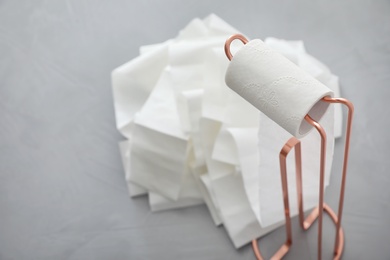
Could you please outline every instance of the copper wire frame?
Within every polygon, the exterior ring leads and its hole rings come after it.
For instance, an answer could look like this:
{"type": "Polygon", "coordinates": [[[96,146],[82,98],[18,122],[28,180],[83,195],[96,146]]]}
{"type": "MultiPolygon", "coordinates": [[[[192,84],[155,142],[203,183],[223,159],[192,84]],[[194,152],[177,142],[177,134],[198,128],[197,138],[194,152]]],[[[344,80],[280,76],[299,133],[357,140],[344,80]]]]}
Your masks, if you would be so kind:
{"type": "MultiPolygon", "coordinates": [[[[296,179],[299,216],[299,221],[302,229],[307,230],[311,227],[314,222],[318,219],[318,259],[322,259],[322,236],[323,212],[328,214],[336,226],[336,234],[334,248],[334,254],[333,259],[340,260],[344,246],[344,233],[341,224],[343,209],[345,189],[350,143],[352,121],[354,110],[353,104],[349,101],[343,98],[324,97],[321,101],[329,103],[339,103],[345,105],[348,109],[348,114],[346,132],[346,137],[344,151],[344,159],[343,163],[339,202],[337,215],[324,201],[324,183],[326,155],[326,133],[322,126],[308,115],[305,116],[305,120],[317,130],[321,137],[320,169],[319,192],[319,205],[310,213],[305,220],[303,206],[301,144],[297,138],[293,137],[288,140],[281,150],[280,155],[280,160],[281,178],[283,195],[284,209],[286,225],[286,241],[271,258],[272,260],[281,259],[287,254],[292,244],[292,234],[290,212],[288,191],[287,178],[287,165],[286,160],[289,153],[294,147],[295,151],[296,179]]],[[[244,36],[237,34],[232,36],[225,42],[225,53],[229,60],[233,59],[230,49],[231,42],[237,39],[246,44],[248,41],[244,36]]],[[[255,255],[258,260],[263,260],[257,241],[258,240],[252,240],[252,247],[255,255]]]]}

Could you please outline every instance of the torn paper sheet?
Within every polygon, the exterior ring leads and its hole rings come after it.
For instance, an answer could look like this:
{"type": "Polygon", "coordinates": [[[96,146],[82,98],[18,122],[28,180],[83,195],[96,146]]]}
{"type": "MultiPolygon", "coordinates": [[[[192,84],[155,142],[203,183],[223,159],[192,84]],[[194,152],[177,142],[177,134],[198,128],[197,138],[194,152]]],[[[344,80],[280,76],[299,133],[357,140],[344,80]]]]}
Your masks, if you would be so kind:
{"type": "MultiPolygon", "coordinates": [[[[263,148],[269,145],[261,139],[262,126],[269,127],[267,121],[262,119],[259,111],[227,87],[224,81],[226,69],[229,63],[222,47],[229,36],[240,32],[213,14],[204,19],[195,19],[179,32],[177,37],[164,42],[140,47],[140,55],[112,72],[112,82],[117,129],[129,140],[120,144],[126,178],[131,196],[149,193],[149,202],[153,211],[193,206],[205,202],[216,225],[223,224],[235,246],[240,247],[276,228],[283,222],[283,216],[271,210],[282,202],[278,194],[271,194],[264,190],[266,176],[261,168],[263,148]],[[272,201],[280,201],[269,206],[263,197],[273,195],[272,201]],[[278,222],[272,219],[277,215],[278,222]]],[[[307,53],[302,41],[290,41],[268,38],[265,42],[329,87],[337,94],[339,86],[337,76],[333,75],[327,67],[307,53]]],[[[316,200],[315,188],[310,185],[305,190],[304,199],[308,206],[313,205],[316,200]]],[[[341,136],[341,110],[335,106],[335,137],[341,136]]],[[[241,43],[236,41],[232,43],[232,53],[241,47],[241,43]]],[[[268,185],[276,187],[280,181],[275,178],[268,185]]],[[[315,174],[311,177],[305,179],[314,183],[315,174]]],[[[270,147],[276,146],[281,140],[275,140],[270,147]]]]}

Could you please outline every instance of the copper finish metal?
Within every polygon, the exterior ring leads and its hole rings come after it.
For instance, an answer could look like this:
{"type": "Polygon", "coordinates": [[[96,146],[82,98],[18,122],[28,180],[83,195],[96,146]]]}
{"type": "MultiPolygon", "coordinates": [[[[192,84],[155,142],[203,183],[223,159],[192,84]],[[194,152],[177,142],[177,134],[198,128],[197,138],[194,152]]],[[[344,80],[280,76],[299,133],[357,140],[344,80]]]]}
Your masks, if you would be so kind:
{"type": "MultiPolygon", "coordinates": [[[[305,218],[303,208],[302,174],[301,151],[301,145],[299,140],[293,137],[288,140],[280,152],[280,162],[281,176],[283,195],[284,209],[286,224],[286,241],[272,257],[271,260],[281,259],[289,250],[292,244],[292,234],[290,212],[288,192],[286,158],[293,147],[295,151],[296,179],[299,215],[299,220],[301,227],[305,230],[309,229],[317,218],[318,220],[318,259],[322,259],[322,234],[323,214],[324,212],[329,215],[336,226],[336,234],[333,259],[338,260],[342,254],[344,243],[344,234],[341,225],[344,201],[345,188],[350,144],[350,140],[354,108],[351,102],[343,98],[337,98],[325,97],[321,100],[328,103],[339,103],[348,107],[348,114],[346,132],[346,138],[344,152],[344,157],[342,173],[342,180],[340,190],[340,197],[337,217],[333,210],[324,202],[324,184],[326,153],[326,133],[319,123],[314,120],[307,114],[304,119],[315,128],[319,133],[321,137],[320,171],[319,190],[319,205],[305,218]]],[[[231,42],[237,39],[245,44],[249,41],[243,35],[235,34],[226,40],[224,48],[226,56],[230,61],[233,57],[230,50],[231,42]]],[[[258,246],[257,240],[253,240],[252,245],[255,255],[258,260],[263,260],[260,250],[258,246]]]]}
{"type": "Polygon", "coordinates": [[[241,41],[244,45],[245,44],[248,42],[248,39],[242,35],[240,34],[236,34],[234,35],[233,35],[226,40],[224,47],[225,53],[228,59],[231,60],[233,57],[230,50],[230,46],[233,41],[237,39],[241,41]]]}
{"type": "Polygon", "coordinates": [[[324,180],[325,172],[326,150],[326,134],[324,130],[319,123],[314,120],[308,115],[307,116],[306,114],[305,119],[307,122],[315,127],[319,133],[321,137],[321,146],[320,165],[319,198],[319,204],[318,208],[320,212],[320,214],[318,214],[318,250],[317,248],[318,254],[318,260],[321,260],[322,256],[322,232],[323,214],[322,214],[324,210],[324,180]]]}
{"type": "MultiPolygon", "coordinates": [[[[280,153],[280,164],[282,185],[283,197],[285,218],[286,222],[286,241],[273,256],[271,259],[281,259],[289,250],[292,243],[292,233],[290,213],[289,202],[288,190],[287,177],[287,164],[286,162],[287,156],[293,147],[295,150],[296,174],[297,174],[297,185],[298,189],[302,187],[301,178],[298,177],[301,176],[301,143],[297,138],[293,137],[286,142],[280,153]]],[[[257,244],[257,240],[253,240],[252,245],[255,255],[257,259],[263,259],[257,244]]],[[[299,204],[303,203],[301,199],[299,194],[303,195],[302,194],[301,189],[298,193],[298,198],[299,204]]],[[[303,211],[303,204],[302,205],[302,213],[303,211]]]]}
{"type": "Polygon", "coordinates": [[[338,211],[338,220],[336,228],[336,236],[335,241],[334,252],[335,258],[340,257],[342,252],[342,248],[339,248],[339,244],[344,242],[342,237],[339,235],[341,228],[342,215],[343,211],[344,199],[346,179],[348,164],[349,155],[350,141],[352,126],[352,121],[354,112],[354,108],[353,103],[346,99],[342,98],[338,98],[324,97],[323,100],[329,103],[339,103],[345,105],[348,109],[348,113],[346,131],[346,136],[344,149],[344,153],[342,173],[342,180],[340,190],[340,197],[338,211]]]}
{"type": "MultiPolygon", "coordinates": [[[[319,123],[315,121],[307,114],[305,120],[310,124],[317,129],[321,137],[320,181],[319,204],[304,220],[303,203],[302,178],[301,151],[301,143],[294,137],[287,141],[280,153],[280,161],[281,175],[283,194],[284,207],[286,223],[286,242],[280,248],[271,258],[272,260],[281,259],[287,254],[292,244],[292,237],[288,191],[286,165],[286,159],[289,152],[294,148],[295,150],[296,180],[298,200],[299,220],[301,227],[305,230],[309,229],[316,219],[318,219],[318,259],[322,259],[322,234],[323,212],[329,215],[336,226],[336,235],[333,260],[340,260],[344,245],[344,233],[341,224],[342,213],[344,198],[346,178],[349,151],[352,120],[354,110],[353,105],[350,101],[342,98],[337,98],[325,97],[322,101],[330,103],[340,103],[348,106],[348,112],[344,158],[342,174],[342,181],[340,191],[340,200],[338,210],[338,216],[324,201],[324,183],[326,155],[326,133],[319,123]]],[[[255,255],[258,260],[263,260],[260,250],[258,246],[257,240],[253,240],[252,245],[255,255]]]]}

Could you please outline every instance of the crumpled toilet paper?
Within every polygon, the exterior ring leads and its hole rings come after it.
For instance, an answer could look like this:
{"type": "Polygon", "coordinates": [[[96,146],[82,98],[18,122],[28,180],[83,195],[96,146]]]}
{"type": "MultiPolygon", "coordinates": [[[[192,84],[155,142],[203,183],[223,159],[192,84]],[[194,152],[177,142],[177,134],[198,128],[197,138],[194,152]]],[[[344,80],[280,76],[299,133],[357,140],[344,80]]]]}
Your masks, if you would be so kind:
{"type": "MultiPolygon", "coordinates": [[[[224,53],[223,46],[228,37],[239,32],[214,14],[202,20],[197,18],[190,22],[176,37],[165,42],[141,47],[139,56],[114,70],[112,74],[113,93],[117,128],[127,140],[119,143],[129,195],[133,197],[148,193],[151,210],[156,211],[197,205],[205,203],[215,224],[223,224],[235,247],[240,247],[282,225],[284,215],[273,210],[279,208],[282,202],[278,194],[268,193],[264,188],[264,184],[277,187],[280,182],[277,170],[278,164],[271,166],[262,164],[268,146],[266,129],[274,127],[258,110],[226,86],[224,79],[229,62],[224,53]],[[264,172],[271,170],[275,176],[266,182],[264,172]],[[274,196],[267,204],[266,196],[274,196]]],[[[307,54],[301,41],[285,41],[268,37],[265,42],[334,91],[338,96],[338,78],[332,74],[327,67],[314,58],[307,54]]],[[[336,137],[341,135],[341,112],[335,106],[336,112],[329,115],[329,120],[335,123],[334,133],[336,137]]],[[[316,201],[315,192],[308,194],[305,189],[304,197],[305,201],[316,201]]],[[[316,175],[307,174],[308,186],[315,182],[316,175]]],[[[282,133],[271,145],[279,144],[286,137],[282,133]]],[[[233,43],[231,49],[239,49],[241,44],[233,43]]],[[[308,207],[314,204],[306,203],[308,207]]]]}

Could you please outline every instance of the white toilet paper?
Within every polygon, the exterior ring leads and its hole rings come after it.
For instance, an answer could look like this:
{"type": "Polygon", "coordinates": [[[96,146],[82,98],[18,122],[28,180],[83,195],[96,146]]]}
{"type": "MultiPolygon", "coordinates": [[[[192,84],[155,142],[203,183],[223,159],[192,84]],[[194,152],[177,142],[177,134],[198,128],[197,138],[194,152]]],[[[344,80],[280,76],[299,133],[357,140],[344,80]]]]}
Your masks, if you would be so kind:
{"type": "Polygon", "coordinates": [[[136,184],[131,181],[131,169],[130,165],[131,143],[131,137],[127,140],[119,142],[119,147],[122,159],[122,162],[125,173],[125,177],[130,197],[134,197],[147,194],[148,192],[146,189],[136,184]]]}
{"type": "MultiPolygon", "coordinates": [[[[268,128],[267,122],[288,136],[288,133],[231,89],[226,87],[224,77],[230,62],[226,57],[222,47],[226,39],[231,35],[239,32],[215,15],[211,15],[203,20],[195,19],[179,33],[177,37],[166,42],[141,47],[140,56],[113,71],[112,78],[117,128],[128,140],[121,145],[121,153],[131,196],[148,193],[150,205],[153,211],[189,206],[200,203],[201,194],[216,225],[222,224],[235,246],[240,247],[278,227],[281,224],[271,225],[276,219],[283,220],[283,207],[281,198],[270,193],[265,188],[276,183],[280,186],[278,163],[272,164],[272,168],[266,168],[269,157],[279,158],[268,152],[272,136],[283,137],[272,128],[268,128]],[[276,179],[269,182],[263,181],[267,174],[273,174],[276,179]],[[260,130],[258,139],[255,128],[260,130]],[[188,169],[194,179],[189,178],[188,169]],[[278,203],[270,204],[277,199],[278,203]],[[278,213],[281,217],[273,217],[278,213]],[[273,209],[279,210],[276,214],[273,209]],[[271,226],[265,227],[264,223],[271,226]]],[[[328,68],[307,53],[301,40],[294,42],[268,38],[265,42],[325,85],[331,88],[337,97],[338,80],[328,68]]],[[[305,186],[304,193],[305,206],[316,200],[318,193],[311,190],[318,189],[318,183],[313,181],[315,187],[311,185],[305,186]]],[[[303,170],[304,182],[317,177],[313,172],[318,170],[303,170]]],[[[236,40],[231,47],[233,54],[243,46],[236,40]]],[[[341,110],[335,121],[341,134],[341,110]]],[[[306,153],[316,156],[306,144],[307,150],[303,150],[303,156],[310,160],[306,153]]],[[[313,131],[300,141],[304,142],[313,135],[318,137],[317,133],[313,131]]],[[[280,150],[280,144],[271,143],[276,153],[280,150]]],[[[319,123],[325,126],[326,114],[319,123]]],[[[328,141],[332,140],[331,133],[327,131],[328,141]]],[[[333,151],[328,143],[328,152],[333,151]]]]}
{"type": "Polygon", "coordinates": [[[328,104],[320,100],[326,96],[333,96],[333,92],[306,72],[301,69],[282,55],[271,49],[261,40],[252,40],[242,47],[234,56],[228,67],[225,78],[227,85],[245,99],[293,135],[300,138],[306,135],[313,128],[305,121],[304,117],[308,114],[318,122],[326,111],[328,104]]]}

